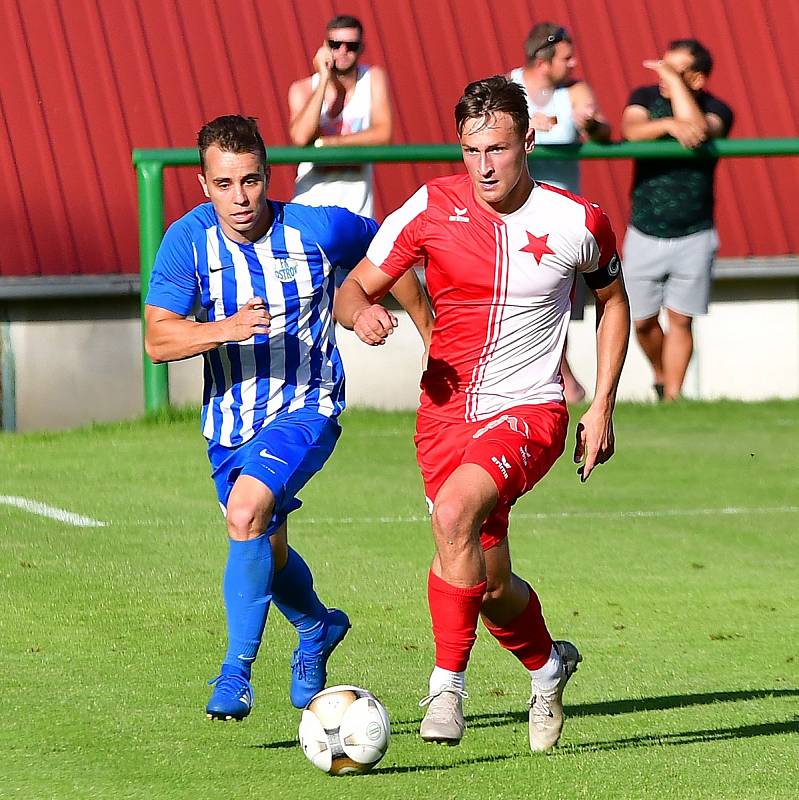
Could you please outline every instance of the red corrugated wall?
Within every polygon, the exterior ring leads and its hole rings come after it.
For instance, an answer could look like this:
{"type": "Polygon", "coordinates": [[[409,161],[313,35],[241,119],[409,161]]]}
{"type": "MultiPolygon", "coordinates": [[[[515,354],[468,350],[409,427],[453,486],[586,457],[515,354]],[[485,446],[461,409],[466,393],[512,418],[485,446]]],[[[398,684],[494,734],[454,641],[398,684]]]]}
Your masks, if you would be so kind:
{"type": "MultiPolygon", "coordinates": [[[[336,13],[354,13],[365,22],[367,49],[364,60],[385,65],[392,83],[397,142],[453,142],[452,108],[467,81],[520,65],[525,34],[533,22],[549,19],[567,25],[574,36],[581,73],[593,86],[615,129],[630,88],[654,80],[640,61],[661,52],[670,38],[695,36],[707,44],[717,61],[710,89],[735,107],[735,137],[797,136],[799,132],[796,100],[799,96],[799,4],[794,0],[554,0],[540,2],[467,0],[349,0],[1,0],[0,5],[0,183],[3,204],[0,276],[121,273],[137,271],[137,207],[130,153],[133,147],[192,146],[200,124],[218,114],[240,112],[258,116],[268,145],[288,144],[286,94],[291,81],[310,72],[310,58],[323,37],[324,23],[336,13]]],[[[718,213],[723,256],[777,255],[799,252],[794,190],[799,183],[799,158],[723,160],[718,173],[718,213]]],[[[631,166],[624,162],[589,162],[584,165],[584,193],[606,207],[619,231],[624,229],[631,166]]],[[[453,170],[454,165],[395,165],[377,167],[378,214],[392,210],[425,179],[453,170]]],[[[173,219],[202,199],[191,170],[168,170],[166,216],[173,219]]],[[[291,198],[292,167],[277,168],[272,195],[291,198]]]]}

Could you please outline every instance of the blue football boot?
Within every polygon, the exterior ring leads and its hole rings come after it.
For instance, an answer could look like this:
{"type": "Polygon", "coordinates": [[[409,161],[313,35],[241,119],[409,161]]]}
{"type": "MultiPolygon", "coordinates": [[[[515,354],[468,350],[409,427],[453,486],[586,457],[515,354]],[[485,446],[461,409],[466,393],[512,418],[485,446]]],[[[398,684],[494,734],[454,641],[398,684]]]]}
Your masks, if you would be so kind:
{"type": "Polygon", "coordinates": [[[224,664],[220,675],[208,682],[214,689],[206,709],[208,719],[233,720],[240,721],[250,713],[254,700],[254,693],[250,682],[237,670],[228,670],[224,664]]]}
{"type": "Polygon", "coordinates": [[[351,626],[348,616],[340,609],[328,609],[324,628],[320,635],[322,639],[322,650],[308,650],[309,644],[301,642],[294,652],[291,666],[292,672],[290,692],[290,699],[293,706],[300,709],[305,708],[315,694],[324,688],[327,675],[326,669],[328,660],[334,649],[344,638],[351,626]]]}

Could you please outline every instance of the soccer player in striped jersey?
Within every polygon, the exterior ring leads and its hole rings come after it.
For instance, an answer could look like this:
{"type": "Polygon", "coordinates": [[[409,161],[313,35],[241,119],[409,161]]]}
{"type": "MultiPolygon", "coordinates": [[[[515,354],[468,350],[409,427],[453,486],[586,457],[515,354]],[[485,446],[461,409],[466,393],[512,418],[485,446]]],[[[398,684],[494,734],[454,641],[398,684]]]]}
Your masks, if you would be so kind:
{"type": "Polygon", "coordinates": [[[578,425],[574,458],[583,481],[614,451],[612,417],[617,387],[629,337],[629,314],[612,227],[600,208],[575,194],[532,181],[526,159],[535,144],[523,88],[501,76],[471,83],[456,106],[455,119],[467,174],[430,180],[384,222],[363,260],[343,283],[335,302],[336,317],[368,344],[381,344],[396,320],[375,302],[416,262],[423,259],[435,315],[415,439],[437,549],[428,578],[428,597],[436,649],[420,734],[424,740],[457,744],[464,734],[465,672],[480,616],[489,632],[529,670],[532,683],[528,735],[532,751],[545,751],[557,744],[563,725],[562,692],[581,657],[573,643],[552,640],[533,587],[512,572],[507,536],[511,506],[544,476],[564,449],[568,418],[560,369],[576,273],[581,272],[596,298],[598,367],[594,399],[578,425]]]}
{"type": "MultiPolygon", "coordinates": [[[[169,227],[158,251],[146,303],[146,352],[157,363],[204,355],[202,426],[216,490],[227,522],[229,552],[223,580],[223,595],[227,613],[228,647],[206,711],[211,719],[243,719],[254,704],[251,674],[272,601],[294,626],[300,639],[292,661],[291,703],[301,709],[325,684],[327,659],[346,634],[351,622],[342,610],[326,608],[316,594],[308,565],[287,543],[287,516],[301,505],[296,495],[330,456],[341,431],[337,418],[344,408],[344,374],[335,341],[332,311],[336,268],[351,268],[363,257],[378,225],[339,207],[312,208],[267,199],[270,171],[263,141],[253,118],[222,116],[206,124],[197,135],[201,164],[200,183],[210,202],[199,205],[169,227]]],[[[431,318],[419,283],[413,275],[395,294],[423,331],[431,318]]]]}

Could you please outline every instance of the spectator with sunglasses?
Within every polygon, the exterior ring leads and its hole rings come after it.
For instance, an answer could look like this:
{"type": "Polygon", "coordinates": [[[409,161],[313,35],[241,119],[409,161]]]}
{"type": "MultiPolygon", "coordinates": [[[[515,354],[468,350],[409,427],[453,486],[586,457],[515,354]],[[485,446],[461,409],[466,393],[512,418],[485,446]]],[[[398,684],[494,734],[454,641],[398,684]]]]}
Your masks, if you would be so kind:
{"type": "MultiPolygon", "coordinates": [[[[524,88],[527,100],[531,126],[535,131],[536,144],[557,145],[574,145],[585,139],[608,142],[611,134],[610,126],[601,111],[591,88],[585,81],[575,81],[572,76],[577,63],[571,37],[565,28],[550,22],[537,23],[531,30],[525,42],[526,64],[511,71],[509,78],[524,88]]],[[[580,195],[580,162],[576,160],[549,160],[536,162],[533,175],[537,180],[580,195]]],[[[579,403],[585,396],[585,391],[570,369],[564,350],[561,367],[566,398],[569,403],[579,403]]],[[[586,294],[586,287],[581,277],[577,277],[572,305],[571,320],[583,320],[586,294]]]]}
{"type": "MultiPolygon", "coordinates": [[[[290,137],[293,144],[300,146],[314,145],[318,147],[383,145],[391,142],[392,122],[387,76],[381,67],[359,64],[363,48],[363,26],[357,18],[343,14],[331,20],[326,27],[326,40],[313,57],[314,74],[291,84],[288,97],[290,116],[290,137]]],[[[373,216],[373,189],[372,166],[368,164],[325,166],[307,162],[299,164],[293,201],[310,206],[337,205],[364,216],[373,216]]]]}

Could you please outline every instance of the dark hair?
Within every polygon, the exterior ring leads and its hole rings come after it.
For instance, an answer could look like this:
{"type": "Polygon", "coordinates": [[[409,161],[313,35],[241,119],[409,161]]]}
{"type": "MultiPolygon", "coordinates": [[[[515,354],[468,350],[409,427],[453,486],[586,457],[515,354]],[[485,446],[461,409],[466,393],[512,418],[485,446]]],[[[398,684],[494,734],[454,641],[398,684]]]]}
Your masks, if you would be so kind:
{"type": "Polygon", "coordinates": [[[455,108],[456,129],[460,137],[466,121],[470,119],[487,117],[497,113],[506,113],[512,118],[515,129],[523,138],[529,129],[529,115],[525,91],[520,85],[500,74],[470,83],[465,89],[455,108]]]}
{"type": "Polygon", "coordinates": [[[678,39],[668,42],[668,51],[685,50],[689,52],[693,59],[691,67],[693,71],[697,72],[709,77],[713,67],[713,59],[709,50],[705,47],[696,39],[678,39]]]}
{"type": "Polygon", "coordinates": [[[552,22],[542,22],[535,25],[530,31],[525,42],[525,53],[528,61],[538,58],[549,63],[554,57],[557,43],[563,41],[571,44],[572,40],[565,28],[552,22]]]}
{"type": "Polygon", "coordinates": [[[362,36],[363,32],[363,26],[359,19],[350,15],[340,15],[333,18],[327,25],[326,29],[327,31],[346,28],[353,28],[358,30],[359,36],[362,36]]]}
{"type": "Polygon", "coordinates": [[[252,153],[259,156],[264,167],[267,163],[267,158],[265,145],[257,126],[256,118],[237,115],[226,115],[218,117],[204,125],[198,133],[198,144],[201,166],[205,171],[205,152],[213,145],[223,151],[235,153],[252,153]]]}

